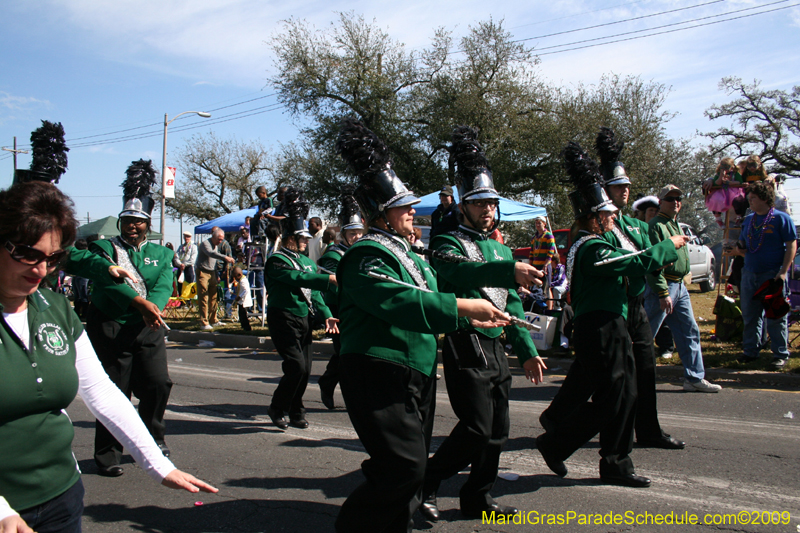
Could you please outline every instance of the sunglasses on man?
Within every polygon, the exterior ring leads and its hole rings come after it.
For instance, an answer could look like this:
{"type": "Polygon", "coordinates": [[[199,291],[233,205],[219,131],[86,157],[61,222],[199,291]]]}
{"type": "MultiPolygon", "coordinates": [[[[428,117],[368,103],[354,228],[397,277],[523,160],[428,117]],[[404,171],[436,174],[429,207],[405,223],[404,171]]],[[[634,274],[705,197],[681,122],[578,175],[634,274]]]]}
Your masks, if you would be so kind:
{"type": "Polygon", "coordinates": [[[48,255],[41,251],[30,246],[19,244],[14,244],[9,241],[5,241],[4,247],[9,253],[12,259],[20,263],[33,266],[45,261],[48,268],[55,267],[67,254],[67,250],[60,250],[48,255]]]}
{"type": "Polygon", "coordinates": [[[683,198],[682,196],[675,196],[671,197],[667,197],[663,198],[664,201],[671,202],[682,202],[683,198]]]}

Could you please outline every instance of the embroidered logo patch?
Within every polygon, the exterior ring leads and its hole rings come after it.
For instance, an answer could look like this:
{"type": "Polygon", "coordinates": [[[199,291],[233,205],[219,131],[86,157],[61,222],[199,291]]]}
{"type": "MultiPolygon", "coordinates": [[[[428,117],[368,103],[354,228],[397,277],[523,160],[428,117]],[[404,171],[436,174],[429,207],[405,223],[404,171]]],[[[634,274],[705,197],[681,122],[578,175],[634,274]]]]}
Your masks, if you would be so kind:
{"type": "Polygon", "coordinates": [[[612,253],[612,249],[605,248],[598,250],[596,254],[597,258],[597,259],[601,260],[606,258],[612,253]]]}
{"type": "Polygon", "coordinates": [[[66,335],[62,329],[58,324],[48,323],[44,323],[39,326],[37,333],[37,338],[47,352],[53,355],[60,356],[67,354],[69,350],[69,346],[66,335]]]}
{"type": "Polygon", "coordinates": [[[361,262],[360,266],[360,270],[366,272],[376,270],[384,266],[382,259],[378,257],[364,257],[361,262]]]}
{"type": "Polygon", "coordinates": [[[497,250],[493,250],[494,257],[498,260],[501,261],[504,259],[499,255],[497,250]]]}

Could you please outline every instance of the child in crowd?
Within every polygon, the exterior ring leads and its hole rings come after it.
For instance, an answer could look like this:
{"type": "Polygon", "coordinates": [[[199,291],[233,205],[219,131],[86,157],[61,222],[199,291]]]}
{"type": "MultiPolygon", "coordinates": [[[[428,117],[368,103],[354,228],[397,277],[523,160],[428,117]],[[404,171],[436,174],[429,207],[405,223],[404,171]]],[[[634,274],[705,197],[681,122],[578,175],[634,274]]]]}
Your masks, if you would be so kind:
{"type": "Polygon", "coordinates": [[[274,207],[272,199],[268,195],[267,189],[263,186],[259,186],[256,190],[255,193],[259,201],[256,214],[252,217],[250,227],[250,234],[252,239],[257,242],[264,242],[266,228],[269,222],[268,218],[265,215],[270,213],[274,207]]]}
{"type": "Polygon", "coordinates": [[[718,165],[716,171],[716,176],[707,180],[703,186],[705,194],[705,202],[707,207],[712,213],[718,226],[722,229],[725,224],[723,220],[723,213],[727,212],[733,205],[735,200],[740,197],[744,196],[743,181],[742,175],[736,171],[736,167],[733,158],[727,157],[721,160],[718,165]]]}
{"type": "Polygon", "coordinates": [[[238,306],[238,314],[240,323],[243,331],[250,331],[251,327],[249,321],[248,314],[249,310],[252,306],[252,300],[250,286],[246,276],[244,276],[242,268],[237,266],[233,270],[233,277],[235,284],[235,302],[238,306]]]}

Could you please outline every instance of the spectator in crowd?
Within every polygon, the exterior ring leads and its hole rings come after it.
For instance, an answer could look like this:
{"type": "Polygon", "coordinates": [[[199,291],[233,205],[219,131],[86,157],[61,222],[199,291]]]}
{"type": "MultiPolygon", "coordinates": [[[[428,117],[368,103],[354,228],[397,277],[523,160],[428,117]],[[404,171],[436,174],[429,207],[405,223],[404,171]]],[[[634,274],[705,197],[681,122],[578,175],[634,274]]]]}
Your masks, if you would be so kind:
{"type": "Polygon", "coordinates": [[[177,250],[176,257],[178,263],[179,273],[183,273],[183,283],[191,283],[195,281],[195,265],[197,260],[198,250],[196,245],[192,243],[192,234],[188,231],[184,231],[182,235],[184,240],[177,250]]]}
{"type": "MultiPolygon", "coordinates": [[[[700,332],[695,320],[690,297],[682,279],[691,271],[687,246],[678,249],[678,260],[660,270],[648,274],[644,305],[650,325],[651,332],[658,332],[662,323],[666,323],[672,332],[676,346],[684,367],[684,391],[717,393],[722,387],[705,380],[705,373],[700,342],[700,332]]],[[[659,214],[649,222],[650,242],[654,245],[674,236],[684,236],[676,218],[682,207],[683,193],[677,186],[670,184],[663,187],[659,194],[659,214]]]]}
{"type": "Polygon", "coordinates": [[[266,228],[269,223],[269,213],[274,209],[273,200],[268,195],[266,187],[260,185],[255,191],[258,201],[256,214],[252,218],[250,222],[250,232],[257,241],[264,241],[266,228]]]}
{"type": "Polygon", "coordinates": [[[531,248],[529,257],[531,265],[540,270],[544,271],[549,263],[552,257],[558,255],[558,253],[553,234],[548,231],[545,218],[541,216],[534,218],[535,233],[531,241],[531,248]]]}
{"type": "Polygon", "coordinates": [[[235,284],[235,304],[237,304],[239,321],[243,331],[250,331],[251,327],[249,322],[248,313],[252,305],[252,300],[250,288],[248,281],[241,268],[237,266],[233,268],[232,276],[235,284]]]}
{"type": "Polygon", "coordinates": [[[322,241],[324,233],[325,227],[320,217],[311,217],[308,222],[308,231],[312,236],[308,244],[308,257],[316,264],[319,259],[324,252],[326,245],[322,241]]]}
{"type": "Polygon", "coordinates": [[[236,248],[244,252],[246,243],[251,242],[250,233],[248,226],[240,226],[239,230],[239,234],[236,239],[236,248]]]}
{"type": "MultiPolygon", "coordinates": [[[[772,291],[782,298],[786,298],[788,274],[797,250],[797,234],[793,220],[789,215],[774,208],[775,192],[771,184],[756,181],[749,184],[746,189],[749,205],[753,212],[744,219],[737,247],[733,250],[735,254],[745,257],[740,288],[742,317],[744,322],[742,363],[758,360],[764,323],[764,306],[754,296],[761,286],[770,280],[773,286],[772,291]]],[[[778,369],[784,367],[789,357],[788,344],[788,316],[766,316],[766,328],[770,336],[773,368],[778,369]]]]}
{"type": "Polygon", "coordinates": [[[453,188],[448,185],[442,188],[439,194],[440,203],[431,215],[431,225],[430,238],[445,232],[455,230],[458,226],[457,214],[458,210],[454,198],[453,188]]]}
{"type": "Polygon", "coordinates": [[[201,326],[202,330],[212,330],[214,326],[224,325],[217,318],[217,289],[218,283],[216,269],[217,261],[223,261],[227,263],[233,263],[234,259],[219,252],[219,246],[224,239],[224,231],[218,227],[213,227],[211,237],[202,242],[198,248],[198,258],[197,262],[198,272],[198,286],[197,295],[201,326]]]}

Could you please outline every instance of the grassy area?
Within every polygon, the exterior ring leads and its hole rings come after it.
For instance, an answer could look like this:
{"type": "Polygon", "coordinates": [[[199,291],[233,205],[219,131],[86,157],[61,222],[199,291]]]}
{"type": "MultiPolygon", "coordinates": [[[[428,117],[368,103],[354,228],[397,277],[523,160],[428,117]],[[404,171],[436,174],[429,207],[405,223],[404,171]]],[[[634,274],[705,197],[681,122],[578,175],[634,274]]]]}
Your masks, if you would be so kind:
{"type": "MultiPolygon", "coordinates": [[[[736,359],[742,353],[741,340],[733,342],[722,342],[715,339],[715,317],[713,309],[717,296],[717,291],[701,293],[698,285],[690,285],[689,290],[695,315],[701,334],[701,341],[705,366],[709,368],[724,368],[742,370],[772,370],[770,365],[771,355],[769,349],[762,351],[760,360],[747,364],[739,363],[736,359]]],[[[242,331],[237,319],[224,321],[224,325],[213,329],[215,333],[255,336],[269,336],[269,327],[261,327],[260,320],[251,319],[252,330],[248,332],[242,331]]],[[[171,328],[189,331],[201,331],[199,322],[195,313],[186,319],[166,319],[171,328]]],[[[782,372],[800,373],[800,358],[796,357],[796,349],[790,348],[791,358],[782,372]]],[[[659,358],[658,364],[681,366],[681,362],[676,352],[671,359],[659,358]]],[[[800,323],[790,326],[789,339],[800,333],[800,323]]],[[[564,356],[566,352],[551,350],[542,354],[564,356]]],[[[318,340],[324,336],[324,330],[316,330],[313,339],[318,340]]]]}
{"type": "MultiPolygon", "coordinates": [[[[724,368],[742,370],[772,370],[770,363],[772,358],[769,349],[762,350],[760,359],[754,362],[746,364],[739,363],[736,359],[742,354],[741,339],[731,342],[719,342],[714,335],[716,318],[713,313],[713,309],[717,296],[717,291],[701,293],[698,285],[689,285],[693,309],[701,334],[701,344],[706,368],[724,368]]],[[[790,347],[790,354],[795,356],[790,358],[786,366],[780,372],[787,372],[800,373],[800,360],[796,356],[796,351],[790,347]]],[[[658,364],[674,364],[680,367],[681,363],[676,352],[671,359],[658,358],[658,364]]],[[[789,328],[789,339],[800,333],[800,324],[795,324],[789,328]]]]}

